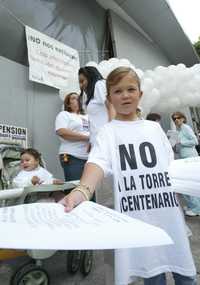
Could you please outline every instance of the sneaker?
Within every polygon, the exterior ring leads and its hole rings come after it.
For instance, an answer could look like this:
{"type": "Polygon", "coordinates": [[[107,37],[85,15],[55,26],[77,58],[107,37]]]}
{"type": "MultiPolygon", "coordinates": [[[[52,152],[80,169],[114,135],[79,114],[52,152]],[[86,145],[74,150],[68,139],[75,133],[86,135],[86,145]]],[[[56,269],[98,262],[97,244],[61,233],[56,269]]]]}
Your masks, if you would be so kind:
{"type": "Polygon", "coordinates": [[[192,210],[189,210],[185,211],[185,213],[186,215],[191,217],[200,215],[196,213],[195,214],[192,210]]]}

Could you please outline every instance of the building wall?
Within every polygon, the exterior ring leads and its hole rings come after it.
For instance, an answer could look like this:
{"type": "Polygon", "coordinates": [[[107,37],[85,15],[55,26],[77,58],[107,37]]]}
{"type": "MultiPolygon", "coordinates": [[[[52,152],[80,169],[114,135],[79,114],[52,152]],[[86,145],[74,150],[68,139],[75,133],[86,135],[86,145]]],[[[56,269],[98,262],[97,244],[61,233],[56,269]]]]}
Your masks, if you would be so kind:
{"type": "Polygon", "coordinates": [[[20,64],[11,61],[0,56],[0,122],[5,124],[26,127],[28,130],[28,145],[39,150],[42,154],[49,170],[51,172],[56,176],[62,178],[62,171],[60,167],[57,154],[59,145],[59,141],[54,131],[54,123],[56,115],[61,109],[62,102],[58,95],[58,91],[56,89],[32,82],[28,80],[28,68],[20,64]]]}
{"type": "Polygon", "coordinates": [[[87,0],[87,6],[83,0],[53,0],[49,1],[45,0],[38,1],[26,0],[7,0],[2,4],[7,8],[3,10],[0,4],[0,34],[1,38],[0,53],[0,122],[6,124],[19,126],[28,128],[28,139],[29,145],[38,149],[43,155],[48,167],[49,171],[59,178],[63,178],[63,174],[58,159],[58,155],[59,141],[54,131],[54,124],[55,118],[62,106],[62,102],[59,97],[57,89],[29,81],[28,77],[27,54],[24,27],[25,24],[54,38],[79,51],[80,62],[83,66],[87,61],[92,60],[98,61],[102,55],[99,51],[101,50],[104,36],[105,16],[105,10],[92,0],[87,0]]]}
{"type": "Polygon", "coordinates": [[[97,4],[97,2],[93,0],[81,1],[83,0],[10,0],[0,1],[0,34],[1,38],[0,55],[22,64],[27,64],[27,56],[24,26],[27,25],[79,51],[81,65],[90,60],[98,61],[101,57],[101,50],[103,41],[105,24],[105,10],[97,4]]]}
{"type": "Polygon", "coordinates": [[[114,13],[111,11],[111,21],[112,33],[116,55],[116,57],[123,58],[127,58],[131,61],[133,65],[143,70],[151,69],[159,65],[167,66],[171,64],[165,54],[159,48],[155,43],[151,42],[138,32],[131,26],[114,13]]]}

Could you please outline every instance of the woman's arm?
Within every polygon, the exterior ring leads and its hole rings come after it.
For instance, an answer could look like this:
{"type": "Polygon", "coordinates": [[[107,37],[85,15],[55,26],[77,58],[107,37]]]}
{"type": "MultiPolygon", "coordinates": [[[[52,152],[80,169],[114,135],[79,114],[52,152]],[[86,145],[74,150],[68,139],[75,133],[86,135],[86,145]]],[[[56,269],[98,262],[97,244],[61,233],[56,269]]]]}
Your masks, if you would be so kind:
{"type": "Polygon", "coordinates": [[[116,115],[116,112],[112,104],[107,100],[106,99],[105,104],[107,109],[108,115],[108,120],[110,121],[114,119],[116,115]]]}
{"type": "Polygon", "coordinates": [[[68,212],[70,211],[76,206],[82,202],[86,200],[87,200],[85,195],[83,194],[84,190],[87,187],[92,196],[98,183],[99,182],[100,182],[103,177],[103,172],[102,168],[93,163],[88,162],[85,166],[80,182],[80,186],[76,188],[69,194],[64,197],[59,203],[63,204],[65,207],[65,211],[68,212]],[[78,188],[80,187],[80,189],[82,184],[83,192],[79,191],[78,188]]]}
{"type": "Polygon", "coordinates": [[[181,128],[181,132],[180,141],[181,145],[187,147],[192,147],[198,144],[198,142],[197,138],[194,133],[192,129],[187,125],[183,125],[181,128]]]}
{"type": "Polygon", "coordinates": [[[66,128],[61,128],[56,131],[57,135],[58,135],[62,138],[66,140],[75,141],[88,141],[89,139],[89,135],[87,135],[74,131],[71,130],[66,128]]]}

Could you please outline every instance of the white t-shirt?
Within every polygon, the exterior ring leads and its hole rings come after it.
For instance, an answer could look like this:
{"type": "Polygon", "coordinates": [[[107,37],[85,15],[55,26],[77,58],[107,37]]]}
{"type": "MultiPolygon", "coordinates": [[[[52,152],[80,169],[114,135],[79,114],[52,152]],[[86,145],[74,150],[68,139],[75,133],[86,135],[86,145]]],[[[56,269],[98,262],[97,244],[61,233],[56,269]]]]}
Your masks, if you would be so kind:
{"type": "Polygon", "coordinates": [[[45,169],[44,168],[39,166],[35,169],[31,171],[21,170],[18,174],[13,180],[13,186],[21,188],[19,187],[22,187],[31,186],[32,184],[31,180],[33,176],[37,176],[40,180],[41,184],[52,184],[53,182],[53,175],[45,169]]]}
{"type": "Polygon", "coordinates": [[[95,139],[99,130],[104,124],[108,122],[108,116],[107,109],[105,105],[107,91],[106,90],[106,84],[105,80],[98,80],[95,86],[94,93],[94,97],[92,98],[87,106],[87,112],[89,120],[90,132],[90,141],[93,146],[95,139]]]}
{"type": "Polygon", "coordinates": [[[185,229],[185,223],[175,195],[172,190],[168,170],[169,163],[173,158],[173,152],[166,136],[158,123],[150,121],[142,120],[125,122],[123,121],[114,120],[105,125],[98,134],[96,143],[90,153],[88,161],[96,164],[102,168],[105,174],[113,174],[114,182],[115,209],[132,217],[137,218],[145,222],[159,227],[163,229],[170,235],[174,242],[174,245],[154,247],[138,248],[123,250],[116,250],[116,264],[115,271],[117,284],[126,284],[132,281],[133,276],[139,276],[144,278],[148,278],[164,272],[175,272],[187,276],[194,276],[196,272],[192,257],[188,240],[185,229]]]}
{"type": "MultiPolygon", "coordinates": [[[[87,135],[89,135],[88,119],[88,116],[79,114],[71,113],[66,111],[62,111],[57,115],[55,123],[55,129],[56,131],[62,128],[70,129],[70,130],[74,131],[87,135]]],[[[76,141],[66,140],[62,138],[59,136],[61,142],[59,150],[59,154],[63,154],[66,153],[81,159],[87,159],[88,155],[87,151],[88,143],[87,141],[76,141]]]]}

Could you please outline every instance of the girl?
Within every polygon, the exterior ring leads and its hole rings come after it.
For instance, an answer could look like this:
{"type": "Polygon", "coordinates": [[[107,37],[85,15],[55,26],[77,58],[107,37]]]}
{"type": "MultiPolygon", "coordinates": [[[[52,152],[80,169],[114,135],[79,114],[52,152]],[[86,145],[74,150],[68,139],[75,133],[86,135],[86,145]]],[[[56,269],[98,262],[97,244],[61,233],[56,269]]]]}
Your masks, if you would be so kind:
{"type": "Polygon", "coordinates": [[[105,81],[99,72],[95,67],[89,66],[80,68],[78,73],[79,77],[79,82],[80,88],[82,92],[81,95],[86,94],[86,111],[88,115],[90,128],[90,142],[92,146],[95,141],[97,133],[102,126],[114,117],[115,113],[113,108],[109,101],[106,100],[106,85],[105,81]]]}
{"type": "MultiPolygon", "coordinates": [[[[186,124],[187,120],[186,121],[186,117],[183,113],[179,112],[176,112],[172,114],[172,119],[174,122],[176,126],[176,128],[178,132],[179,143],[178,144],[178,154],[179,158],[183,159],[189,157],[194,157],[198,156],[198,154],[195,147],[198,143],[198,140],[190,126],[186,124]]],[[[187,195],[183,195],[184,199],[186,203],[186,209],[185,214],[188,216],[195,216],[200,215],[200,199],[196,197],[194,197],[187,195]]]]}
{"type": "Polygon", "coordinates": [[[144,277],[144,285],[166,285],[165,272],[172,272],[176,285],[192,285],[196,284],[195,277],[196,272],[191,253],[188,239],[185,230],[185,224],[176,197],[171,188],[170,178],[168,174],[168,167],[170,162],[173,158],[173,152],[166,136],[162,130],[159,124],[151,121],[139,120],[136,113],[137,106],[142,95],[140,88],[140,81],[137,75],[132,69],[125,67],[119,67],[110,73],[107,79],[107,88],[108,98],[113,105],[116,111],[116,119],[105,125],[99,133],[95,145],[92,150],[90,155],[80,182],[80,185],[60,202],[65,206],[65,211],[70,211],[74,207],[83,201],[89,199],[95,188],[99,180],[105,175],[112,173],[114,178],[115,209],[130,216],[141,220],[148,223],[163,228],[172,238],[175,244],[168,246],[164,246],[145,248],[138,248],[123,250],[116,250],[115,279],[116,284],[124,285],[130,283],[134,276],[144,277]]]}
{"type": "Polygon", "coordinates": [[[57,179],[53,179],[53,175],[41,166],[42,164],[41,158],[41,154],[36,150],[32,148],[27,148],[21,152],[21,170],[18,174],[13,180],[13,186],[18,187],[24,187],[33,185],[48,184],[61,184],[62,182],[63,181],[57,179]]]}

